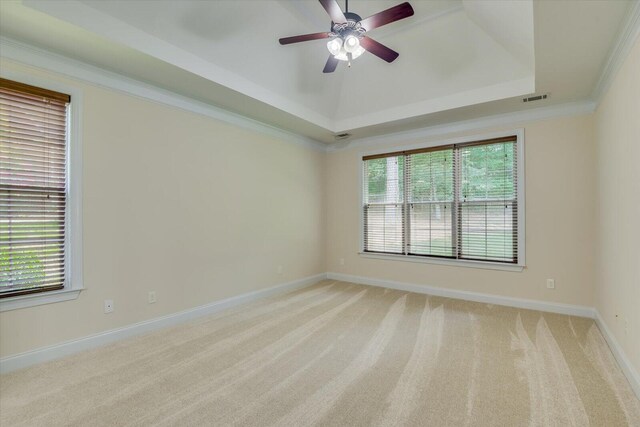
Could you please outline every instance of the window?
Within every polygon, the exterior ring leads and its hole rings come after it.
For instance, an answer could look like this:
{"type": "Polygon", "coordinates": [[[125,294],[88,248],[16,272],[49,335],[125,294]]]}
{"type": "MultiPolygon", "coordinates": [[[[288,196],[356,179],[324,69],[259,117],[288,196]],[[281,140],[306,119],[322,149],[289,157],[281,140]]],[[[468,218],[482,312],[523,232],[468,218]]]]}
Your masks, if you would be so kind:
{"type": "Polygon", "coordinates": [[[367,156],[363,156],[363,248],[365,253],[389,254],[419,257],[511,264],[521,264],[519,234],[520,226],[519,205],[521,200],[518,188],[518,136],[508,136],[493,139],[367,156]]]}
{"type": "Polygon", "coordinates": [[[68,169],[68,112],[71,99],[68,95],[0,78],[0,299],[41,292],[61,290],[68,286],[68,169]]]}

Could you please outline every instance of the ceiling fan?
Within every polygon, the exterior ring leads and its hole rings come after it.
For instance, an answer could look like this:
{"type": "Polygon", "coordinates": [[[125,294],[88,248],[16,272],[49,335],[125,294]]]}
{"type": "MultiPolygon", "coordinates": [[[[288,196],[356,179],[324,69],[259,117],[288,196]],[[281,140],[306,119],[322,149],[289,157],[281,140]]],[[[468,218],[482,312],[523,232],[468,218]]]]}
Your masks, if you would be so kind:
{"type": "Polygon", "coordinates": [[[281,45],[321,39],[331,39],[326,43],[330,54],[322,73],[331,73],[335,71],[339,61],[346,61],[351,67],[351,61],[368,51],[389,63],[393,62],[400,54],[368,37],[367,32],[382,26],[414,15],[414,10],[408,2],[403,3],[363,19],[358,15],[348,11],[348,0],[345,0],[345,12],[342,11],[336,0],[318,0],[332,19],[330,32],[322,32],[289,37],[278,39],[281,45]]]}

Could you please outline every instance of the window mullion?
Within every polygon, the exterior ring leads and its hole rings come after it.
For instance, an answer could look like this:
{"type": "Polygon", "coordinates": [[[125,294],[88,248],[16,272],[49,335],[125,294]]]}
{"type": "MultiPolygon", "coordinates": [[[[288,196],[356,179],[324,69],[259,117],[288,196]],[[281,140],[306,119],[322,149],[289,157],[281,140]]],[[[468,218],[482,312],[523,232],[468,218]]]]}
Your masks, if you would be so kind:
{"type": "Polygon", "coordinates": [[[411,170],[410,163],[410,155],[405,155],[403,160],[404,164],[404,173],[403,196],[403,203],[404,239],[403,246],[405,255],[409,255],[410,241],[410,234],[411,230],[410,223],[411,216],[409,201],[409,196],[411,193],[410,184],[411,180],[410,179],[411,170]]]}
{"type": "Polygon", "coordinates": [[[524,165],[517,165],[518,153],[518,148],[517,143],[513,145],[512,163],[511,165],[513,177],[513,196],[514,198],[512,202],[512,244],[513,262],[517,264],[521,255],[518,249],[518,240],[525,237],[519,235],[519,223],[518,212],[520,208],[518,204],[519,192],[518,187],[518,177],[517,170],[524,165]]]}
{"type": "Polygon", "coordinates": [[[457,146],[454,146],[453,151],[453,200],[451,212],[452,218],[452,241],[454,252],[454,258],[460,258],[459,238],[459,234],[461,231],[460,216],[459,212],[460,180],[460,166],[461,168],[459,150],[457,146]]]}

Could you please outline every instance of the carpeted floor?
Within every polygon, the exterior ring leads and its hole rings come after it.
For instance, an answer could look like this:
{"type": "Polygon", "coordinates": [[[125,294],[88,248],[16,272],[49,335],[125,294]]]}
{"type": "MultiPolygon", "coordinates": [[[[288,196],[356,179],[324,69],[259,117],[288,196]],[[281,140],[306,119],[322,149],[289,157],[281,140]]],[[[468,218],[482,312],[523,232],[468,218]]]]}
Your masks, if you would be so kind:
{"type": "Polygon", "coordinates": [[[329,281],[314,286],[171,328],[0,377],[0,425],[80,425],[84,426],[145,425],[272,425],[295,426],[313,425],[530,426],[640,426],[640,404],[614,360],[609,348],[592,320],[329,281]]]}

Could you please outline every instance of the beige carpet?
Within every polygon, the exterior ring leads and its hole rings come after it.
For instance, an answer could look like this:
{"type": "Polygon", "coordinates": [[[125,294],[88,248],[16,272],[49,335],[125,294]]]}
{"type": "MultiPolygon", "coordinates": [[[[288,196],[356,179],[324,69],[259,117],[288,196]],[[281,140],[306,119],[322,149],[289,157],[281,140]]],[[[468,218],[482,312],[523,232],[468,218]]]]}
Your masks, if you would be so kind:
{"type": "Polygon", "coordinates": [[[610,351],[592,320],[335,282],[326,281],[314,286],[189,323],[0,377],[0,425],[84,426],[113,425],[248,425],[271,426],[337,425],[508,426],[640,426],[640,405],[618,367],[610,351]]]}

